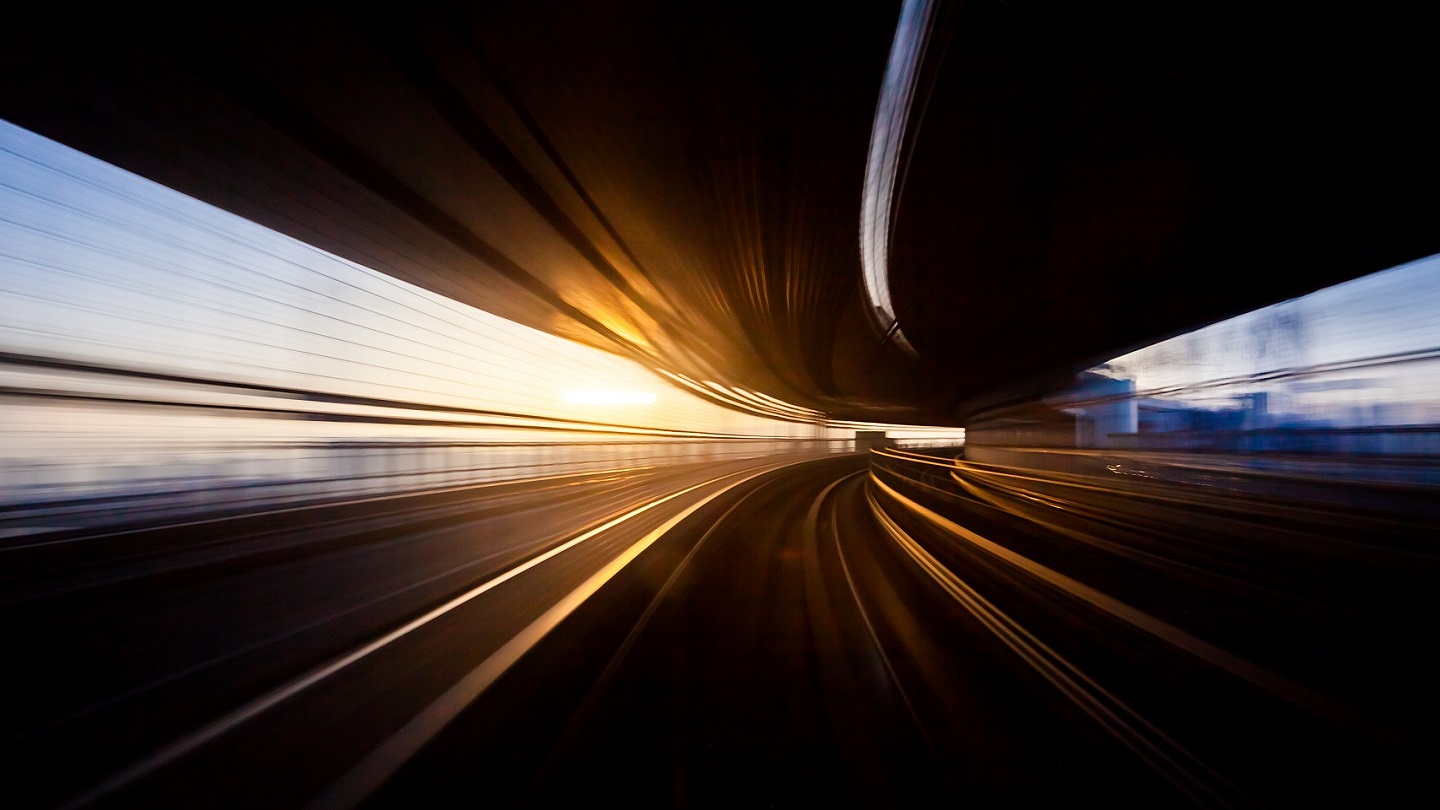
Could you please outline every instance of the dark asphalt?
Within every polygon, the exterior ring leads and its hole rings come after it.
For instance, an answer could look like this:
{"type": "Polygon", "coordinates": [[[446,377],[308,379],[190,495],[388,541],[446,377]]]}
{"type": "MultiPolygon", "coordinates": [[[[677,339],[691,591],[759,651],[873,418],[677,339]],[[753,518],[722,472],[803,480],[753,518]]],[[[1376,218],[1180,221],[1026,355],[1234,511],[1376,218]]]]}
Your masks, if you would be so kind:
{"type": "Polygon", "coordinates": [[[1424,541],[1428,518],[1343,508],[1322,515],[1266,491],[1220,492],[1187,481],[1078,479],[1047,473],[1026,482],[947,459],[881,458],[838,456],[797,463],[623,470],[116,533],[6,549],[0,622],[14,662],[3,730],[11,806],[222,807],[553,807],[598,803],[646,807],[1050,807],[1077,802],[1118,807],[1311,805],[1333,800],[1393,805],[1423,785],[1437,710],[1425,645],[1437,562],[1424,541]]]}

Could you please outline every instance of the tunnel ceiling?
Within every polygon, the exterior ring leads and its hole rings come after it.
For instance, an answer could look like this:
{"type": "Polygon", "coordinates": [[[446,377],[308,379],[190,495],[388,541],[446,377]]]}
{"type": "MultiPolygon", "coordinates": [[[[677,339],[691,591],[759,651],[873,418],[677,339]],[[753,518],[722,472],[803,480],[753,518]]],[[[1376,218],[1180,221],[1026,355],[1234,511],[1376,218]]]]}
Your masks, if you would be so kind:
{"type": "Polygon", "coordinates": [[[905,132],[889,217],[889,277],[895,315],[912,352],[874,330],[861,284],[860,215],[871,129],[901,5],[629,2],[419,5],[364,11],[363,4],[218,6],[162,14],[117,7],[89,17],[59,3],[14,11],[2,30],[0,117],[357,262],[517,321],[639,358],[654,368],[763,392],[841,418],[950,424],[1129,349],[1236,313],[1440,251],[1433,121],[1437,70],[1420,21],[1399,5],[1370,4],[1331,14],[1220,4],[1040,4],[1009,1],[935,5],[905,132]]]}

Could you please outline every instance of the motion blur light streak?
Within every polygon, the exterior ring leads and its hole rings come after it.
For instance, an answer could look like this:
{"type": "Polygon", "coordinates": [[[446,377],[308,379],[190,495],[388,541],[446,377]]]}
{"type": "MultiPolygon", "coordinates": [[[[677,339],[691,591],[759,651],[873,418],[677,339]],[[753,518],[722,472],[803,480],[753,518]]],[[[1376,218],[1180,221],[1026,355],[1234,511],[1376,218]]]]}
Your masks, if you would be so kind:
{"type": "Polygon", "coordinates": [[[723,2],[217,4],[171,9],[20,3],[0,26],[0,610],[9,700],[0,717],[4,807],[234,808],[663,807],[1401,807],[1429,794],[1440,747],[1440,663],[1430,651],[1440,570],[1440,164],[1428,102],[1440,79],[1421,13],[1389,0],[1302,20],[1278,6],[908,0],[863,4],[723,2]]]}
{"type": "MultiPolygon", "coordinates": [[[[524,630],[418,715],[392,737],[356,765],[309,805],[317,810],[328,807],[351,807],[367,797],[467,707],[510,666],[597,591],[677,524],[717,497],[761,473],[751,472],[676,515],[641,538],[553,606],[524,630]]],[[[682,490],[663,500],[683,494],[690,490],[682,490]]],[[[662,499],[643,508],[660,505],[662,499]]],[[[615,522],[636,514],[638,509],[615,522]]],[[[572,543],[587,539],[583,536],[572,543]]]]}
{"type": "MultiPolygon", "coordinates": [[[[5,502],[12,506],[0,534],[19,535],[125,516],[127,509],[192,511],[287,499],[403,489],[604,464],[603,443],[645,437],[844,441],[850,433],[825,427],[816,414],[805,423],[752,416],[679,392],[669,397],[612,390],[616,384],[653,385],[656,377],[636,363],[505,321],[287,239],[4,123],[0,203],[5,269],[1,282],[5,448],[0,460],[5,502]],[[557,400],[547,393],[562,383],[596,385],[557,400]],[[646,405],[597,416],[589,405],[646,405]],[[101,509],[86,507],[83,498],[109,499],[101,509]],[[575,446],[598,441],[596,455],[575,446]]],[[[677,456],[728,454],[724,447],[690,444],[677,456]]],[[[656,445],[645,453],[653,459],[675,455],[676,445],[656,445]]]]}
{"type": "MultiPolygon", "coordinates": [[[[1249,801],[1194,756],[1075,666],[1027,631],[1023,626],[983,597],[928,552],[893,521],[872,494],[869,503],[881,525],[931,577],[1027,663],[1114,736],[1162,774],[1192,801],[1204,805],[1245,804],[1249,801]]],[[[954,533],[963,534],[972,542],[987,542],[932,514],[926,518],[954,533]]],[[[875,478],[882,491],[891,498],[920,511],[926,511],[875,478]]]]}
{"type": "Polygon", "coordinates": [[[567,391],[564,397],[565,401],[572,404],[606,405],[653,404],[657,398],[655,394],[642,392],[592,391],[567,391]]]}
{"type": "MultiPolygon", "coordinates": [[[[635,364],[490,316],[322,253],[78,155],[6,125],[6,148],[7,346],[14,353],[109,364],[253,385],[265,385],[426,405],[458,405],[564,418],[571,415],[542,394],[546,373],[575,381],[647,381],[654,378],[635,364]]],[[[696,427],[701,413],[740,426],[735,413],[678,396],[670,411],[651,415],[647,427],[696,427]]]]}
{"type": "Polygon", "coordinates": [[[890,250],[890,223],[893,216],[893,198],[904,172],[901,157],[904,148],[907,122],[911,116],[918,76],[930,34],[935,3],[928,0],[906,0],[903,4],[875,117],[865,175],[865,186],[861,212],[861,247],[864,275],[864,286],[876,324],[886,340],[892,339],[912,354],[914,350],[905,339],[896,318],[890,292],[888,258],[890,250]]]}

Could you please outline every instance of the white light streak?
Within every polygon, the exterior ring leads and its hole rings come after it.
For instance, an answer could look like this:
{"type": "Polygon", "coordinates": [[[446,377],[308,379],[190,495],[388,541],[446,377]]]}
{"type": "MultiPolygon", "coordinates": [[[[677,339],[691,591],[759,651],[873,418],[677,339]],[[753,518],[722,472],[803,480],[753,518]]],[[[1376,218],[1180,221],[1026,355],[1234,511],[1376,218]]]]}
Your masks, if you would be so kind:
{"type": "Polygon", "coordinates": [[[933,5],[929,0],[905,0],[890,54],[874,121],[863,192],[860,233],[863,279],[872,321],[880,331],[909,353],[916,354],[900,330],[893,307],[888,281],[889,230],[894,192],[907,121],[912,103],[919,69],[931,28],[933,5]]]}

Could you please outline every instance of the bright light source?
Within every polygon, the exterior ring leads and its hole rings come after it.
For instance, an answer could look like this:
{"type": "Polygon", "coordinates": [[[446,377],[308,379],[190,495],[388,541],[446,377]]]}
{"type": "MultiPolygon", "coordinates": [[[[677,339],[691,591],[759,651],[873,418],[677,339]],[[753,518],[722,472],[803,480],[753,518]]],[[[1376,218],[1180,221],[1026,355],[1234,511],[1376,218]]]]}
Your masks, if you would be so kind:
{"type": "Polygon", "coordinates": [[[565,402],[572,404],[599,405],[653,404],[656,400],[656,395],[652,393],[641,392],[591,391],[566,391],[564,398],[565,402]]]}

